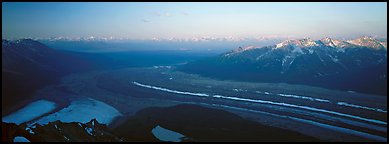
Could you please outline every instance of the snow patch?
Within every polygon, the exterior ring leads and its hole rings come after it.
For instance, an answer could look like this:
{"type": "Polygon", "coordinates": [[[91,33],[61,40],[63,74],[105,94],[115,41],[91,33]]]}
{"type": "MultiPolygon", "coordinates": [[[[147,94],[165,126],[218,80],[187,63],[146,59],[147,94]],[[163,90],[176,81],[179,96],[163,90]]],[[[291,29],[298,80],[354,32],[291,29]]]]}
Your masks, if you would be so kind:
{"type": "Polygon", "coordinates": [[[89,135],[93,136],[92,131],[93,133],[93,129],[91,128],[86,127],[85,130],[89,135]]]}
{"type": "Polygon", "coordinates": [[[77,122],[86,123],[95,118],[101,123],[105,124],[109,124],[114,118],[121,115],[121,113],[117,110],[111,106],[105,103],[89,98],[87,99],[82,99],[73,101],[69,106],[57,112],[50,115],[44,117],[31,124],[31,125],[37,123],[42,125],[47,124],[54,121],[59,120],[62,122],[77,122]]]}
{"type": "Polygon", "coordinates": [[[308,49],[309,54],[313,54],[314,50],[310,49],[308,49]]]}
{"type": "Polygon", "coordinates": [[[65,140],[69,141],[70,139],[65,136],[64,135],[65,140]]]}
{"type": "Polygon", "coordinates": [[[276,45],[276,48],[280,48],[286,45],[285,43],[280,43],[276,45]]]}
{"type": "Polygon", "coordinates": [[[25,130],[26,130],[31,134],[35,134],[30,127],[26,127],[25,130]]]}
{"type": "Polygon", "coordinates": [[[171,142],[181,142],[184,137],[185,139],[185,136],[181,134],[171,130],[166,129],[158,125],[154,128],[152,130],[153,135],[157,138],[162,141],[171,142]]]}
{"type": "Polygon", "coordinates": [[[56,108],[56,104],[53,102],[45,100],[40,100],[33,102],[15,112],[9,115],[2,118],[2,120],[3,122],[20,124],[26,122],[30,121],[51,111],[55,109],[56,108]]]}
{"type": "Polygon", "coordinates": [[[294,49],[293,48],[292,53],[297,53],[304,54],[304,53],[301,48],[293,45],[294,49]]]}
{"type": "Polygon", "coordinates": [[[13,142],[31,142],[29,140],[24,137],[20,136],[18,136],[14,138],[13,142]]]}

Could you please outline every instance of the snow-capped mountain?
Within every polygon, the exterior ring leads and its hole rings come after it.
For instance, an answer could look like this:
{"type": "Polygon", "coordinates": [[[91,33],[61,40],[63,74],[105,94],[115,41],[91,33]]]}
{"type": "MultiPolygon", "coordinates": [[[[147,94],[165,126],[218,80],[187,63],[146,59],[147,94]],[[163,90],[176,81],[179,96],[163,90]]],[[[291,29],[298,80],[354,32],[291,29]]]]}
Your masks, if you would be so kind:
{"type": "Polygon", "coordinates": [[[384,48],[386,48],[386,42],[380,42],[380,41],[375,39],[371,37],[365,36],[362,37],[357,39],[356,39],[348,41],[349,43],[354,44],[359,46],[363,46],[377,49],[384,48]]]}
{"type": "MultiPolygon", "coordinates": [[[[347,48],[364,47],[378,49],[386,49],[386,41],[380,41],[371,37],[363,36],[363,37],[352,40],[346,41],[339,40],[327,37],[324,38],[316,41],[309,38],[299,39],[294,39],[286,40],[280,43],[276,44],[273,48],[274,49],[289,47],[307,48],[320,46],[323,47],[343,48],[347,48]]],[[[235,49],[230,52],[226,53],[226,55],[230,55],[233,53],[237,53],[252,49],[257,49],[263,47],[248,46],[246,47],[240,47],[237,49],[235,49]]]]}
{"type": "Polygon", "coordinates": [[[309,38],[305,38],[307,39],[293,40],[286,40],[276,45],[276,48],[282,48],[286,46],[292,46],[290,45],[296,46],[302,48],[316,46],[318,45],[315,41],[309,38]]]}
{"type": "Polygon", "coordinates": [[[386,94],[386,85],[387,49],[377,40],[370,37],[363,37],[355,40],[347,41],[343,41],[330,38],[324,38],[316,41],[308,38],[296,40],[287,40],[275,45],[260,47],[255,47],[239,48],[209,59],[199,61],[190,63],[182,67],[182,71],[202,74],[207,76],[211,76],[228,79],[233,79],[263,82],[283,82],[303,84],[339,89],[359,91],[380,94],[386,94]]]}
{"type": "Polygon", "coordinates": [[[351,45],[351,44],[345,41],[343,41],[327,37],[322,39],[319,41],[326,46],[340,48],[350,47],[351,45]]]}
{"type": "MultiPolygon", "coordinates": [[[[232,54],[243,52],[247,50],[258,48],[259,47],[253,46],[247,46],[245,47],[240,47],[236,49],[235,48],[232,52],[232,54]]],[[[228,54],[227,54],[225,55],[230,55],[228,54]]]]}

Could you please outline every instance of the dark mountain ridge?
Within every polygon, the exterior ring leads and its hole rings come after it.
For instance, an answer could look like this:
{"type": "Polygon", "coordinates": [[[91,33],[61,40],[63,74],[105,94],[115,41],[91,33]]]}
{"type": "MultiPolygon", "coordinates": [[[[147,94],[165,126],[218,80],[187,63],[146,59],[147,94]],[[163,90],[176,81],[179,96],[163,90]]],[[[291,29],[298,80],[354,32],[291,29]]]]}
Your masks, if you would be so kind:
{"type": "Polygon", "coordinates": [[[292,131],[263,125],[253,121],[244,119],[237,115],[223,110],[215,109],[189,104],[181,104],[176,106],[166,107],[150,107],[141,110],[131,117],[124,123],[113,129],[108,128],[106,124],[100,124],[95,118],[86,123],[73,122],[67,123],[59,121],[50,122],[45,125],[35,124],[31,126],[24,124],[17,125],[12,123],[2,123],[2,142],[12,142],[16,136],[21,136],[32,142],[161,142],[152,132],[152,129],[159,125],[165,128],[184,134],[185,137],[184,142],[229,142],[233,141],[260,142],[302,141],[321,141],[321,140],[292,131]]]}
{"type": "Polygon", "coordinates": [[[62,76],[70,73],[90,70],[96,67],[96,65],[82,58],[75,55],[52,49],[36,41],[29,39],[22,39],[14,41],[2,40],[2,113],[3,115],[11,110],[13,106],[32,96],[33,92],[37,89],[48,84],[54,83],[62,76]]]}

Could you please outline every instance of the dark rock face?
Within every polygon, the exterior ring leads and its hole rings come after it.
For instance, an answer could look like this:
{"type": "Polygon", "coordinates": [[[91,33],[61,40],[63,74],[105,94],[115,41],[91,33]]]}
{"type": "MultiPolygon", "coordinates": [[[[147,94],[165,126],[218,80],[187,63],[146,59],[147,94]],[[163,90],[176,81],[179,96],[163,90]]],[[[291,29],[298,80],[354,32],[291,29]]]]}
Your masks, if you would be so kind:
{"type": "Polygon", "coordinates": [[[76,122],[68,123],[64,123],[59,121],[51,122],[44,126],[37,124],[29,127],[28,129],[26,125],[19,125],[6,123],[2,122],[2,133],[3,131],[2,140],[4,142],[13,142],[14,137],[18,136],[22,136],[26,138],[32,142],[118,142],[123,141],[112,134],[105,124],[99,124],[97,120],[94,119],[89,122],[85,124],[80,123],[76,122]]]}
{"type": "Polygon", "coordinates": [[[276,45],[258,48],[242,48],[228,52],[219,56],[190,63],[179,68],[179,70],[190,73],[194,73],[215,78],[271,83],[276,82],[281,82],[310,85],[334,89],[349,90],[366,93],[385,95],[387,94],[387,48],[376,40],[369,39],[372,44],[360,43],[353,44],[343,41],[326,38],[321,40],[315,41],[309,39],[297,40],[289,40],[276,45]],[[375,47],[366,47],[371,45],[375,47]]]}
{"type": "Polygon", "coordinates": [[[13,142],[14,137],[19,136],[23,134],[25,134],[26,131],[22,131],[24,130],[22,129],[17,125],[13,123],[6,123],[2,122],[2,142],[13,142]]]}

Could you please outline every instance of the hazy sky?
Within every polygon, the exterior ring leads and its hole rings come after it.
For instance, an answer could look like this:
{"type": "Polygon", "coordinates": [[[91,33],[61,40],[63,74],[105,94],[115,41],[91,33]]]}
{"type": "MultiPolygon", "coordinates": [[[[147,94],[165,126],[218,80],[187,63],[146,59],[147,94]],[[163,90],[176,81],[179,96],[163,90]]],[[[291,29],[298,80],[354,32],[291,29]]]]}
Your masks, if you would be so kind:
{"type": "Polygon", "coordinates": [[[387,3],[368,3],[364,2],[358,3],[238,3],[47,3],[6,3],[2,2],[2,38],[43,37],[55,37],[62,36],[73,37],[102,36],[107,37],[111,36],[116,37],[136,39],[150,39],[154,37],[168,38],[173,37],[211,36],[222,37],[228,36],[249,37],[272,35],[319,38],[326,37],[355,37],[365,35],[387,37],[387,3]]]}

